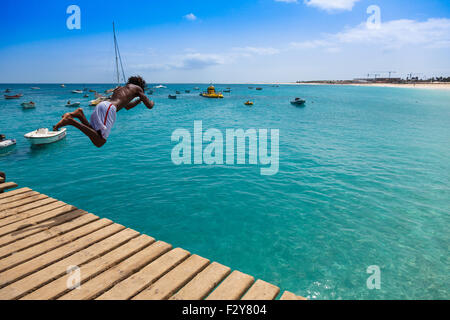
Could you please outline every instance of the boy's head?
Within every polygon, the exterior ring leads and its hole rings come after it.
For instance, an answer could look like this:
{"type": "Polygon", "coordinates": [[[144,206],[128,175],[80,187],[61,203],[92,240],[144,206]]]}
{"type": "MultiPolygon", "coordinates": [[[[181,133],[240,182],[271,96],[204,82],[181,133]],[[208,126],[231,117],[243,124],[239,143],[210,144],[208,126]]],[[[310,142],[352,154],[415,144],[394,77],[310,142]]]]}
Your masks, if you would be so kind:
{"type": "Polygon", "coordinates": [[[146,83],[144,79],[140,76],[133,76],[129,78],[127,84],[132,84],[136,85],[140,87],[141,87],[144,91],[146,87],[146,83]]]}

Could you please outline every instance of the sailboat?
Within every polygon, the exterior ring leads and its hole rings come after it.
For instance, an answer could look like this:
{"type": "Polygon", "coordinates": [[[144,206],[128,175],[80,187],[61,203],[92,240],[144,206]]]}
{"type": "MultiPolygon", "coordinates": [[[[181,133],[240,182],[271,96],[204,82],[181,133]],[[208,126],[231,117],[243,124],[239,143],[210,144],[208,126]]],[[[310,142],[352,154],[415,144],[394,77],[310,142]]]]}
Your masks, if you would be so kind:
{"type": "MultiPolygon", "coordinates": [[[[116,35],[115,30],[115,25],[113,21],[113,35],[114,39],[115,59],[115,64],[116,74],[117,86],[114,88],[106,90],[107,91],[104,92],[108,94],[113,92],[116,88],[120,87],[121,79],[120,80],[119,64],[120,62],[120,66],[122,73],[122,79],[125,83],[126,80],[121,57],[119,49],[116,35]]],[[[91,106],[95,106],[101,102],[106,100],[108,98],[103,96],[96,94],[96,99],[90,101],[89,105],[91,106]]]]}
{"type": "Polygon", "coordinates": [[[106,90],[105,93],[112,93],[116,88],[120,86],[120,80],[119,63],[120,61],[121,72],[122,70],[123,81],[125,81],[125,75],[123,67],[122,61],[115,31],[115,24],[113,21],[113,33],[114,39],[115,59],[116,74],[117,82],[117,86],[114,88],[106,90]]]}

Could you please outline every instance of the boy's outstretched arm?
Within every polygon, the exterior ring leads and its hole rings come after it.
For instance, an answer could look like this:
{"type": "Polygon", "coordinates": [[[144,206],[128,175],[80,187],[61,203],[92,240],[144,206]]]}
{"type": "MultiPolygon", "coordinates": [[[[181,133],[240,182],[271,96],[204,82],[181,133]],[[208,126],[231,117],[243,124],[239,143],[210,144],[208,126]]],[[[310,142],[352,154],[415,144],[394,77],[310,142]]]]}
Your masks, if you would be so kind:
{"type": "Polygon", "coordinates": [[[137,100],[134,100],[129,103],[125,107],[126,110],[129,110],[135,107],[142,102],[141,101],[140,99],[135,99],[137,100]]]}
{"type": "Polygon", "coordinates": [[[144,104],[148,109],[152,109],[154,105],[154,102],[149,99],[148,98],[145,94],[143,90],[140,90],[138,94],[139,100],[144,103],[144,104]]]}

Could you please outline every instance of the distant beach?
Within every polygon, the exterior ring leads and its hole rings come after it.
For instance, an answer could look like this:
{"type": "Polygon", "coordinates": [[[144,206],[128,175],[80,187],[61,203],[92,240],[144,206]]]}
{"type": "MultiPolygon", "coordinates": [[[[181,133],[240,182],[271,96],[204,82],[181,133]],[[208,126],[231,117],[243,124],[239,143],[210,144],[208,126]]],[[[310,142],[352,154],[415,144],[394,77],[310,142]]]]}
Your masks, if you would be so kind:
{"type": "Polygon", "coordinates": [[[302,82],[300,83],[277,83],[275,84],[292,85],[347,85],[356,86],[379,87],[384,87],[407,88],[430,89],[446,90],[450,90],[450,83],[439,82],[431,83],[409,83],[405,84],[399,83],[336,83],[314,82],[302,82]]]}

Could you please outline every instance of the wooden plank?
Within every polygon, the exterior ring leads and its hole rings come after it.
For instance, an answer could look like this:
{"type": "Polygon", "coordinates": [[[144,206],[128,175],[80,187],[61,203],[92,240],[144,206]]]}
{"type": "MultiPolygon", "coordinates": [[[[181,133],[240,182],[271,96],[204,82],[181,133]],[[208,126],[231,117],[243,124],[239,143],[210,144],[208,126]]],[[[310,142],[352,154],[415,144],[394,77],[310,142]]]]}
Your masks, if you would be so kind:
{"type": "Polygon", "coordinates": [[[197,255],[192,255],[187,259],[154,283],[149,287],[131,299],[136,300],[163,300],[167,299],[193,278],[209,264],[209,260],[197,255]]]}
{"type": "MultiPolygon", "coordinates": [[[[42,215],[35,216],[29,219],[23,220],[18,223],[14,225],[10,225],[6,226],[6,231],[4,228],[0,228],[0,246],[3,246],[31,235],[45,230],[59,224],[59,216],[67,213],[72,211],[75,207],[67,205],[45,212],[45,215],[41,216],[42,215]]],[[[33,210],[43,210],[45,207],[41,207],[33,210]]]]}
{"type": "Polygon", "coordinates": [[[182,248],[176,248],[166,253],[139,271],[119,283],[95,299],[99,300],[126,300],[131,298],[150,285],[176,266],[189,257],[190,253],[182,248]]]}
{"type": "Polygon", "coordinates": [[[242,273],[238,271],[233,271],[205,300],[238,300],[252,284],[254,282],[254,278],[252,276],[242,273]]]}
{"type": "Polygon", "coordinates": [[[5,183],[0,183],[0,191],[3,191],[8,189],[15,188],[18,186],[16,183],[12,182],[7,182],[5,183]]]}
{"type": "Polygon", "coordinates": [[[33,191],[29,188],[25,187],[23,188],[17,189],[0,194],[0,199],[4,199],[24,192],[33,191]]]}
{"type": "Polygon", "coordinates": [[[216,262],[213,262],[202,271],[193,279],[183,287],[174,295],[169,300],[201,300],[205,298],[230,272],[230,268],[222,265],[216,262]]]}
{"type": "MultiPolygon", "coordinates": [[[[44,205],[34,209],[29,210],[13,215],[7,217],[2,219],[0,219],[0,228],[18,221],[22,221],[26,219],[34,216],[39,215],[45,212],[67,205],[63,202],[57,201],[58,202],[53,202],[49,204],[44,205]]],[[[73,207],[71,207],[75,210],[77,208],[73,207]]]]}
{"type": "Polygon", "coordinates": [[[253,285],[245,294],[242,298],[242,300],[272,300],[276,298],[280,291],[280,289],[276,286],[261,280],[257,280],[253,285]]]}
{"type": "Polygon", "coordinates": [[[76,240],[59,247],[51,251],[45,253],[25,262],[5,271],[0,274],[0,287],[3,287],[32,273],[44,268],[49,265],[91,245],[104,239],[118,232],[124,228],[123,226],[116,224],[111,224],[111,221],[107,219],[102,219],[89,224],[82,228],[90,233],[76,240]],[[97,231],[93,232],[88,229],[96,227],[97,231]],[[98,228],[103,226],[103,228],[99,229],[98,228]]]}
{"type": "Polygon", "coordinates": [[[301,296],[298,296],[288,291],[285,291],[281,297],[280,300],[307,300],[307,299],[301,296]]]}
{"type": "Polygon", "coordinates": [[[73,290],[59,298],[62,300],[81,300],[92,299],[99,295],[110,288],[116,283],[124,279],[143,267],[169,250],[171,246],[163,242],[159,241],[144,249],[112,268],[82,284],[81,289],[73,290]]]}
{"type": "MultiPolygon", "coordinates": [[[[80,267],[80,282],[83,283],[94,277],[134,254],[153,243],[155,241],[153,238],[146,235],[140,235],[119,247],[81,266],[80,267]]],[[[68,292],[67,284],[70,275],[68,274],[57,279],[21,298],[21,300],[47,300],[54,299],[68,292]]]]}
{"type": "MultiPolygon", "coordinates": [[[[2,236],[12,232],[20,232],[20,230],[47,220],[59,215],[76,209],[74,206],[66,205],[60,206],[61,203],[55,203],[56,208],[48,211],[49,207],[41,207],[34,211],[28,214],[32,215],[30,218],[22,220],[0,227],[0,236],[2,236]]],[[[37,228],[40,226],[36,226],[37,228]]]]}
{"type": "Polygon", "coordinates": [[[0,272],[3,272],[8,269],[12,268],[17,265],[25,262],[45,253],[55,249],[82,237],[88,234],[101,228],[105,225],[105,222],[96,221],[90,224],[85,225],[72,231],[67,233],[48,240],[18,252],[12,254],[0,260],[0,272]]]}
{"type": "Polygon", "coordinates": [[[5,287],[0,290],[0,299],[16,299],[47,283],[52,280],[61,276],[67,273],[68,268],[81,265],[118,247],[133,238],[134,238],[140,234],[138,232],[130,229],[125,229],[108,237],[62,260],[56,262],[47,267],[5,287]]]}
{"type": "Polygon", "coordinates": [[[40,207],[53,202],[57,202],[57,200],[52,198],[47,198],[41,200],[35,201],[22,206],[5,210],[0,212],[0,219],[26,211],[32,209],[40,207]]]}
{"type": "Polygon", "coordinates": [[[35,201],[44,199],[48,198],[48,196],[32,191],[30,195],[22,199],[5,203],[4,204],[0,204],[0,211],[3,211],[9,209],[16,208],[35,201]]]}
{"type": "Polygon", "coordinates": [[[35,234],[30,236],[26,238],[21,239],[10,244],[2,247],[0,247],[0,258],[3,258],[9,255],[17,252],[55,237],[75,229],[86,224],[94,221],[99,218],[94,215],[85,213],[85,212],[80,210],[78,211],[73,211],[63,215],[59,216],[56,218],[58,225],[54,227],[35,234]]]}
{"type": "Polygon", "coordinates": [[[40,193],[31,190],[30,191],[24,192],[14,195],[11,196],[7,198],[0,199],[0,204],[4,204],[6,203],[15,201],[26,198],[30,196],[39,194],[40,193]]]}

